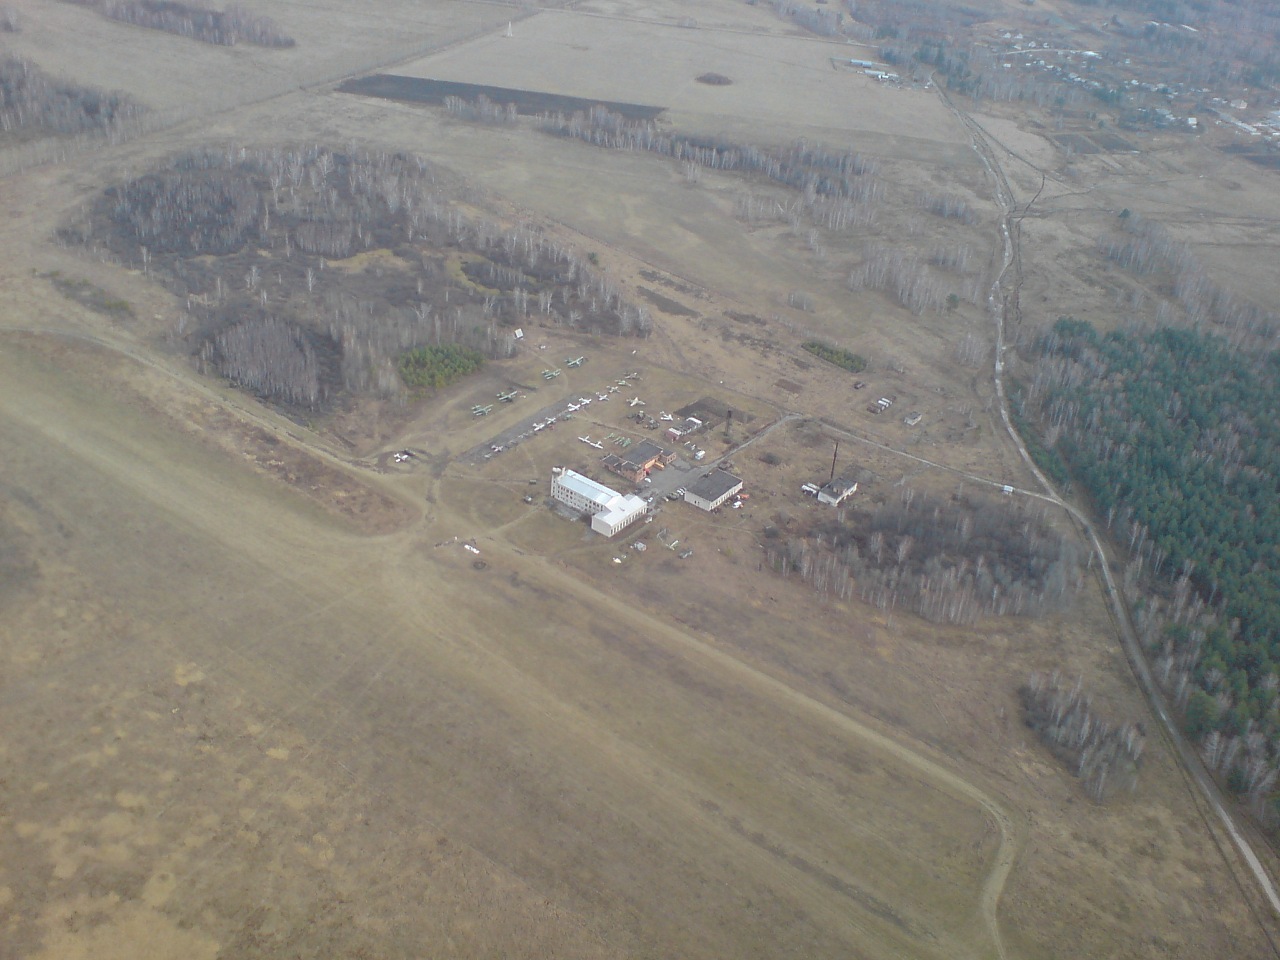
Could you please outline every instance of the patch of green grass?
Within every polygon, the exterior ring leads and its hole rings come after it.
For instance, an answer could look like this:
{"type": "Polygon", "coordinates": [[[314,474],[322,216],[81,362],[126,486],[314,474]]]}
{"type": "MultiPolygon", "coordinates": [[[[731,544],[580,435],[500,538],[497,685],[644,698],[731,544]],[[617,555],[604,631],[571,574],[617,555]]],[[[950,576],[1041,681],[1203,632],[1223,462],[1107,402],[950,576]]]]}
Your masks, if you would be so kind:
{"type": "Polygon", "coordinates": [[[867,366],[867,362],[865,358],[846,349],[833,346],[822,341],[813,340],[802,343],[803,349],[819,358],[853,373],[859,373],[865,370],[867,366]]]}
{"type": "Polygon", "coordinates": [[[127,301],[116,297],[87,280],[66,277],[57,271],[45,275],[59,293],[95,312],[117,319],[133,319],[135,315],[133,308],[127,301]]]}

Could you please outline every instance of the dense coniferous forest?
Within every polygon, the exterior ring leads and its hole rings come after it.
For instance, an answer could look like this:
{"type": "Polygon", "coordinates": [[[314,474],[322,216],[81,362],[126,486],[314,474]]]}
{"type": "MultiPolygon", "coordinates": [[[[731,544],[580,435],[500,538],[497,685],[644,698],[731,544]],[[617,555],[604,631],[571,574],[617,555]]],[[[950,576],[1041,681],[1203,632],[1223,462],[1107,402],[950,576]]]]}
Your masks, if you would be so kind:
{"type": "Polygon", "coordinates": [[[401,377],[408,386],[441,388],[479,369],[485,360],[479,351],[453,344],[439,346],[429,345],[408,352],[401,356],[399,366],[401,377]]]}
{"type": "Polygon", "coordinates": [[[811,354],[853,373],[859,373],[866,369],[867,363],[866,359],[860,355],[843,348],[836,347],[821,341],[811,340],[803,343],[802,348],[811,354]]]}
{"type": "Polygon", "coordinates": [[[1202,331],[1169,328],[1102,334],[1086,322],[1062,317],[1041,343],[1041,355],[1021,398],[1024,413],[1040,424],[1045,445],[1059,456],[1093,501],[1117,541],[1130,551],[1129,579],[1145,575],[1165,596],[1158,619],[1147,615],[1145,632],[1159,678],[1183,709],[1188,732],[1203,744],[1207,759],[1235,790],[1258,796],[1272,785],[1280,752],[1280,721],[1276,693],[1280,672],[1280,464],[1280,352],[1250,353],[1202,331]]]}

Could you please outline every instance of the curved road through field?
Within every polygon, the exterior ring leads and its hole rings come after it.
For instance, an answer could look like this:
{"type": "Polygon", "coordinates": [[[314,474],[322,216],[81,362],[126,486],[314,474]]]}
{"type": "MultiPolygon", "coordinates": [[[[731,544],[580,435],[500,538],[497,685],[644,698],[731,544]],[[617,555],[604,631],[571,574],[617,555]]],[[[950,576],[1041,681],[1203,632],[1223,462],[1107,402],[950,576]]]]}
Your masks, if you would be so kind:
{"type": "Polygon", "coordinates": [[[943,103],[968,131],[975,151],[994,184],[996,200],[1002,211],[1000,228],[1004,256],[988,294],[988,306],[996,327],[994,382],[1001,419],[1017,451],[1044,491],[1035,495],[1062,508],[1072,517],[1086,535],[1098,560],[1098,566],[1124,651],[1135,676],[1160,721],[1166,739],[1187,774],[1224,828],[1276,917],[1280,917],[1280,896],[1266,868],[1226,807],[1221,796],[1171,716],[1152,677],[1120,589],[1116,584],[1106,552],[1092,520],[1083,512],[1063,499],[1052,483],[1035,464],[1011,420],[1004,382],[1005,327],[1011,310],[1016,318],[1018,288],[1006,295],[1001,284],[1011,267],[1021,275],[1020,252],[1016,236],[1017,208],[1010,185],[982,127],[968,115],[961,111],[935,81],[934,85],[943,103]]]}

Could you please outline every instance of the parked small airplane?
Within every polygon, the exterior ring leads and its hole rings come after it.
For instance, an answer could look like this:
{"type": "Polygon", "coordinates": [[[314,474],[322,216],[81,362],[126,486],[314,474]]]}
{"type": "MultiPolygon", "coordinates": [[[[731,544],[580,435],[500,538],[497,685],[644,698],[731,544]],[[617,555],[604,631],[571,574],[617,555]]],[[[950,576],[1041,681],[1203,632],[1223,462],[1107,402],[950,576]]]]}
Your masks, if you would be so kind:
{"type": "Polygon", "coordinates": [[[508,403],[512,402],[516,399],[518,394],[516,390],[512,390],[506,393],[500,392],[496,395],[498,400],[501,402],[508,403]]]}
{"type": "Polygon", "coordinates": [[[490,413],[493,408],[493,405],[489,405],[485,406],[475,406],[472,411],[474,416],[484,416],[490,413]]]}
{"type": "Polygon", "coordinates": [[[606,393],[599,393],[596,398],[599,401],[603,402],[609,400],[609,395],[606,393]]]}
{"type": "Polygon", "coordinates": [[[661,412],[659,419],[663,421],[674,421],[675,418],[674,415],[665,412],[661,412]]]}
{"type": "Polygon", "coordinates": [[[575,412],[581,409],[581,404],[571,403],[567,405],[567,410],[571,412],[575,412]]]}
{"type": "Polygon", "coordinates": [[[612,385],[608,387],[607,392],[611,394],[618,392],[619,388],[617,385],[612,385]]]}
{"type": "Polygon", "coordinates": [[[580,356],[574,359],[567,359],[565,362],[568,367],[580,367],[585,360],[585,356],[580,356]]]}
{"type": "Polygon", "coordinates": [[[644,401],[637,396],[632,398],[628,403],[629,407],[641,406],[645,405],[645,401],[644,401]]]}
{"type": "Polygon", "coordinates": [[[589,445],[592,441],[589,435],[584,435],[577,438],[580,442],[582,442],[589,445]]]}
{"type": "Polygon", "coordinates": [[[550,380],[558,377],[562,374],[560,369],[551,370],[550,368],[542,372],[543,380],[550,380]]]}
{"type": "Polygon", "coordinates": [[[641,379],[641,375],[637,372],[633,372],[626,375],[625,379],[630,380],[641,379]]]}
{"type": "Polygon", "coordinates": [[[539,432],[546,427],[546,422],[535,422],[532,428],[535,433],[539,432]]]}
{"type": "Polygon", "coordinates": [[[588,397],[580,397],[578,400],[579,404],[584,406],[589,405],[592,401],[592,399],[588,397]]]}

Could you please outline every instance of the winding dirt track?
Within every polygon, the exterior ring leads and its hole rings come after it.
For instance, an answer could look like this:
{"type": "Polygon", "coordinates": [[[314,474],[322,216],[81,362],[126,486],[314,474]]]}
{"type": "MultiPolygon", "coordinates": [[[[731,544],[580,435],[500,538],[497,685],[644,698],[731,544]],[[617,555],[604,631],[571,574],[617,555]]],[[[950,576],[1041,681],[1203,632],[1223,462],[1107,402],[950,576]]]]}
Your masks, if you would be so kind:
{"type": "MultiPolygon", "coordinates": [[[[640,609],[628,608],[628,619],[649,638],[661,637],[675,647],[716,667],[724,677],[733,679],[779,705],[814,718],[881,751],[937,784],[939,788],[956,798],[978,804],[993,821],[1001,834],[995,861],[982,889],[982,913],[993,943],[994,955],[1002,960],[1007,957],[998,925],[998,903],[1022,843],[1021,832],[1012,817],[990,796],[949,768],[882,732],[798,690],[782,680],[748,664],[723,649],[640,609]]],[[[588,604],[598,605],[610,602],[609,598],[558,567],[539,563],[532,575],[549,582],[560,595],[571,595],[588,604]]],[[[531,567],[511,544],[502,539],[485,537],[489,542],[485,549],[505,553],[504,563],[531,567]]]]}
{"type": "MultiPolygon", "coordinates": [[[[1159,720],[1162,733],[1187,777],[1224,829],[1276,918],[1280,916],[1280,898],[1272,879],[1251,844],[1228,811],[1219,792],[1170,713],[1152,677],[1124,599],[1112,573],[1110,561],[1091,518],[1061,497],[1054,485],[1036,465],[1011,420],[1004,382],[1005,327],[1008,320],[1018,315],[1018,284],[1007,295],[1001,286],[1011,268],[1021,278],[1021,255],[1017,238],[1018,209],[1009,182],[983,128],[971,117],[957,107],[937,82],[933,84],[943,102],[969,133],[973,147],[994,185],[995,199],[1002,212],[999,226],[1003,248],[1003,262],[992,281],[987,303],[997,330],[993,377],[1001,420],[1021,458],[1041,486],[1043,493],[1028,492],[1056,505],[1068,513],[1084,532],[1096,557],[1097,565],[1124,651],[1134,675],[1159,720]]],[[[1275,955],[1280,956],[1265,924],[1259,919],[1275,955]]],[[[1236,866],[1223,848],[1223,856],[1234,874],[1236,866]]]]}

